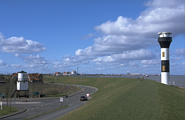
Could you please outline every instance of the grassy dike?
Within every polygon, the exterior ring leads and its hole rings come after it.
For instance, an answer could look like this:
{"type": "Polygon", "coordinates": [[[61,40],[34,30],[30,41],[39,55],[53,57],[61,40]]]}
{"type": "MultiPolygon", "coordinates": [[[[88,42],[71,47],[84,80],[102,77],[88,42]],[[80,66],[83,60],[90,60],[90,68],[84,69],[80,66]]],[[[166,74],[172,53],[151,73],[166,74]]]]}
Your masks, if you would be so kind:
{"type": "MultiPolygon", "coordinates": [[[[56,82],[66,83],[71,84],[79,84],[93,86],[99,88],[98,92],[94,94],[91,100],[86,104],[78,109],[71,112],[58,120],[185,120],[185,90],[178,88],[161,84],[153,81],[147,80],[135,79],[113,78],[82,78],[60,77],[62,78],[53,79],[52,82],[56,82]]],[[[48,82],[51,82],[49,79],[48,78],[48,82]]]]}

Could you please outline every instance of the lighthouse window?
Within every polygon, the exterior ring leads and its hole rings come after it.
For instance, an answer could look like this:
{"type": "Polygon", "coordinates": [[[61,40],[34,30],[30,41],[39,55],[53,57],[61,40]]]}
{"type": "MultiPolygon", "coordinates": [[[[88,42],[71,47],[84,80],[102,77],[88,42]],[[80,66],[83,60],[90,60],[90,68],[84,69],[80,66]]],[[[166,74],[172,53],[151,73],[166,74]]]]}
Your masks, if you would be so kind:
{"type": "Polygon", "coordinates": [[[162,52],[162,57],[165,57],[165,52],[162,52]]]}
{"type": "Polygon", "coordinates": [[[162,71],[165,71],[165,66],[163,64],[162,69],[162,71]]]}

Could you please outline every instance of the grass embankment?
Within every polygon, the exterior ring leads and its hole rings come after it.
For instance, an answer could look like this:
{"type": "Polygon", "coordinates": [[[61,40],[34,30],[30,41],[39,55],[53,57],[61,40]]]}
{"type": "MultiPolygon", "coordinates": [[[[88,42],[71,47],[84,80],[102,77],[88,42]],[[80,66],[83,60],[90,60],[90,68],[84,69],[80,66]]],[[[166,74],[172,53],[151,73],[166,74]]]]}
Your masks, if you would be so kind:
{"type": "MultiPolygon", "coordinates": [[[[163,85],[159,83],[153,81],[147,80],[132,79],[116,78],[80,78],[62,77],[57,79],[53,79],[52,82],[58,82],[72,84],[80,84],[93,86],[99,89],[97,93],[93,95],[93,98],[86,104],[78,109],[73,111],[58,120],[185,120],[185,93],[184,89],[182,89],[170,86],[163,85]]],[[[50,82],[52,81],[47,81],[50,82]]]]}
{"type": "Polygon", "coordinates": [[[0,110],[0,117],[6,115],[17,111],[17,109],[15,107],[3,106],[3,110],[0,110]]]}

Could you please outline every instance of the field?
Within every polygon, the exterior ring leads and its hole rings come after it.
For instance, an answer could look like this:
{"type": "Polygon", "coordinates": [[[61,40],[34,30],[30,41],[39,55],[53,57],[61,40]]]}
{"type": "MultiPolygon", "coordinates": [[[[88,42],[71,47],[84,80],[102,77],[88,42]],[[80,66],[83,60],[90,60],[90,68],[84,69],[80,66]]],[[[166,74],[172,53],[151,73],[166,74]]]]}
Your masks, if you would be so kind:
{"type": "Polygon", "coordinates": [[[31,92],[33,97],[34,96],[33,93],[39,92],[41,96],[48,97],[55,97],[68,95],[75,92],[79,90],[79,88],[72,86],[62,85],[52,84],[48,84],[44,83],[46,84],[30,84],[30,94],[31,92]]]}
{"type": "Polygon", "coordinates": [[[7,106],[3,106],[3,110],[0,110],[0,116],[6,115],[17,111],[17,109],[13,107],[7,106]]]}
{"type": "Polygon", "coordinates": [[[98,92],[93,95],[91,100],[86,104],[78,109],[73,111],[58,120],[185,120],[185,90],[177,87],[164,85],[150,80],[135,79],[113,78],[98,78],[62,77],[54,79],[48,77],[47,80],[49,82],[58,82],[72,84],[80,84],[92,86],[99,88],[98,92]]]}
{"type": "MultiPolygon", "coordinates": [[[[79,90],[79,88],[73,86],[61,85],[63,84],[58,85],[54,84],[40,83],[29,83],[29,93],[30,97],[38,97],[38,94],[45,97],[56,97],[70,94],[74,92],[79,90]]],[[[3,94],[3,96],[15,97],[15,94],[13,94],[16,88],[16,81],[14,79],[10,79],[10,76],[6,76],[6,80],[4,80],[8,82],[1,84],[0,85],[0,98],[3,94]]],[[[47,81],[47,77],[45,77],[46,82],[47,81]]],[[[54,78],[58,78],[56,77],[51,77],[54,78]]]]}

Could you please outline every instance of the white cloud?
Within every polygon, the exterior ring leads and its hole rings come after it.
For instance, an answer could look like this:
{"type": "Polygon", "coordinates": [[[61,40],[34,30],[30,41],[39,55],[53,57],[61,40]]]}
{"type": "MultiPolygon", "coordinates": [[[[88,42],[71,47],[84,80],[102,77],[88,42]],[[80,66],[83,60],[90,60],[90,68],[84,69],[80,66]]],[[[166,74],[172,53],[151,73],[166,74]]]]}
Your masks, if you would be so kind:
{"type": "Polygon", "coordinates": [[[138,50],[126,51],[120,54],[114,54],[110,56],[107,56],[99,57],[93,60],[95,62],[117,62],[127,60],[141,60],[145,59],[143,60],[151,59],[155,58],[155,54],[150,51],[149,51],[145,49],[142,49],[138,50]]]}
{"type": "Polygon", "coordinates": [[[153,54],[152,52],[145,49],[139,49],[141,50],[136,50],[124,52],[123,54],[115,54],[113,55],[116,59],[120,59],[123,60],[121,59],[126,60],[138,60],[147,59],[151,59],[155,58],[154,52],[153,54]]]}
{"type": "Polygon", "coordinates": [[[160,31],[168,31],[176,34],[183,33],[184,33],[185,30],[184,25],[185,25],[184,21],[185,17],[184,12],[184,0],[162,0],[164,1],[158,0],[153,0],[149,2],[151,4],[148,4],[148,8],[144,11],[141,14],[136,20],[134,20],[120,16],[118,17],[116,21],[109,21],[102,24],[96,27],[96,29],[106,34],[110,34],[125,35],[128,37],[132,36],[133,35],[137,36],[141,34],[143,36],[150,36],[153,34],[155,34],[160,31]]]}
{"type": "Polygon", "coordinates": [[[70,60],[70,58],[65,58],[64,61],[69,62],[70,60]]]}
{"type": "Polygon", "coordinates": [[[19,57],[20,55],[21,54],[15,53],[14,56],[19,57]]]}
{"type": "Polygon", "coordinates": [[[141,60],[141,64],[146,65],[153,65],[160,64],[161,61],[159,60],[153,59],[155,60],[141,60]]]}
{"type": "Polygon", "coordinates": [[[60,67],[69,67],[76,66],[80,64],[87,64],[90,62],[87,60],[91,59],[85,56],[81,56],[77,57],[78,56],[73,56],[71,57],[67,57],[63,58],[61,62],[58,63],[58,66],[60,63],[60,67]]]}
{"type": "MultiPolygon", "coordinates": [[[[100,37],[95,39],[95,42],[93,46],[90,46],[84,49],[78,49],[75,54],[77,56],[105,56],[113,54],[117,54],[121,53],[125,51],[131,50],[135,50],[147,47],[146,44],[142,44],[139,42],[142,42],[138,40],[138,36],[132,36],[132,40],[131,38],[129,43],[127,40],[128,40],[127,36],[109,35],[105,35],[107,36],[100,37]]],[[[140,39],[145,40],[147,39],[145,37],[144,39],[141,35],[140,39]]]]}
{"type": "Polygon", "coordinates": [[[164,0],[150,0],[152,1],[148,1],[146,4],[146,6],[157,8],[155,7],[159,8],[157,7],[161,7],[166,8],[164,7],[171,8],[175,8],[180,4],[182,3],[183,5],[184,1],[185,0],[167,0],[170,2],[168,2],[164,0]]]}
{"type": "Polygon", "coordinates": [[[0,59],[0,66],[5,66],[7,64],[5,63],[4,62],[4,61],[0,59]]]}
{"type": "Polygon", "coordinates": [[[75,55],[78,57],[82,57],[93,59],[93,61],[100,61],[109,62],[127,59],[134,60],[141,59],[139,60],[151,59],[156,58],[151,56],[154,54],[147,53],[142,56],[141,49],[147,51],[149,47],[151,47],[157,44],[157,32],[164,31],[172,32],[174,36],[178,34],[184,34],[185,30],[185,23],[184,0],[152,0],[147,3],[148,8],[139,15],[135,20],[121,16],[118,17],[116,21],[108,21],[96,27],[96,30],[100,31],[104,35],[94,39],[94,44],[85,48],[86,49],[80,49],[76,50],[75,55]]]}
{"type": "Polygon", "coordinates": [[[177,49],[176,50],[176,55],[181,56],[185,56],[185,49],[183,48],[179,48],[177,49]]]}
{"type": "Polygon", "coordinates": [[[39,42],[30,40],[27,40],[22,37],[12,37],[5,39],[2,35],[1,33],[0,35],[0,49],[2,52],[13,53],[16,55],[17,54],[28,54],[37,53],[45,50],[45,49],[39,42]]]}
{"type": "Polygon", "coordinates": [[[115,61],[112,56],[106,56],[102,57],[99,57],[93,60],[95,62],[99,62],[97,63],[102,62],[111,62],[115,61]]]}
{"type": "Polygon", "coordinates": [[[24,57],[25,62],[30,63],[32,64],[33,67],[33,64],[36,65],[46,65],[47,63],[47,62],[44,57],[41,57],[41,56],[37,54],[38,55],[31,55],[24,57]]]}
{"type": "Polygon", "coordinates": [[[21,68],[23,66],[19,64],[11,64],[10,67],[17,68],[21,68]]]}

